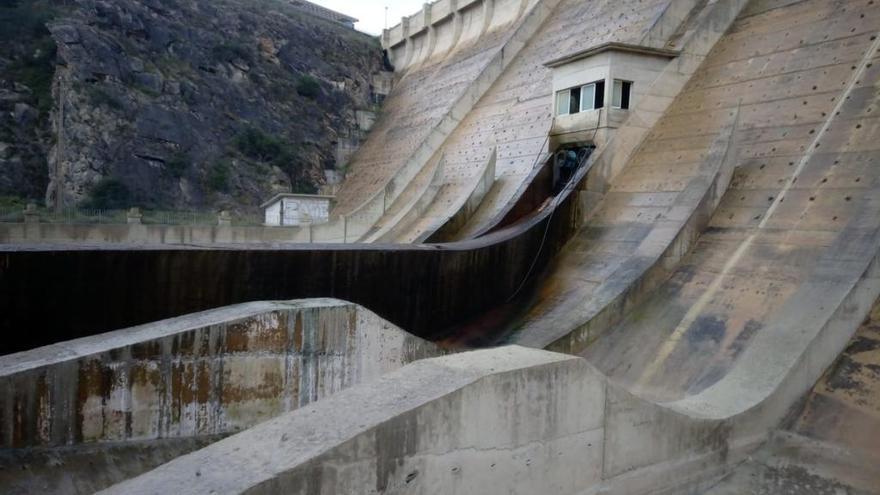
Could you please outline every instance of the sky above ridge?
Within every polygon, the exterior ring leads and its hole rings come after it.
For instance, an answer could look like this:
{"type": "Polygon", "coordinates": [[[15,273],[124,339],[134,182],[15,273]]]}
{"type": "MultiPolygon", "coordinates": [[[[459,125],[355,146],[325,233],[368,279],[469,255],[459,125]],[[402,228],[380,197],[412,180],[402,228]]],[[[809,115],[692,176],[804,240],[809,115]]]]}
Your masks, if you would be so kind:
{"type": "Polygon", "coordinates": [[[401,17],[412,15],[420,10],[426,0],[309,0],[315,3],[339,12],[356,18],[361,21],[355,27],[364,32],[376,35],[380,34],[385,26],[386,13],[384,8],[388,7],[387,21],[388,27],[392,27],[400,22],[401,17]]]}

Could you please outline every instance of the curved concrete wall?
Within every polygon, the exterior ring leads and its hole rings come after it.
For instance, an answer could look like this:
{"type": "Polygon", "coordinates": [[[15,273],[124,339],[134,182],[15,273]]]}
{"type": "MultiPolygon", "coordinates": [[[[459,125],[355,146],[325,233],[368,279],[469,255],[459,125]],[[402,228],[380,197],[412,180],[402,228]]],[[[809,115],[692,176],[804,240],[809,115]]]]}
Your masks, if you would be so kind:
{"type": "MultiPolygon", "coordinates": [[[[355,246],[311,245],[225,249],[140,247],[126,249],[44,246],[18,250],[13,246],[0,246],[0,326],[9,336],[0,345],[0,355],[42,345],[246,301],[288,299],[302,297],[335,297],[360,304],[421,337],[437,336],[452,326],[504,303],[521,289],[534,284],[534,277],[568,240],[577,227],[580,215],[577,194],[568,189],[541,211],[510,228],[472,241],[438,245],[406,246],[359,245],[355,246]],[[37,330],[16,333],[11,331],[24,328],[37,330]]],[[[588,169],[582,169],[575,181],[581,180],[588,169]]]]}
{"type": "Polygon", "coordinates": [[[514,346],[416,362],[369,385],[362,385],[176,460],[146,474],[110,488],[105,493],[161,493],[171,486],[181,494],[212,490],[234,493],[361,493],[366,489],[382,493],[434,493],[439,485],[448,493],[589,493],[632,494],[697,492],[744,458],[768,438],[798,398],[807,392],[844,346],[860,322],[849,308],[868,309],[880,290],[876,262],[835,310],[797,345],[775,345],[753,354],[737,368],[750,380],[727,379],[711,393],[669,405],[650,403],[620,388],[583,360],[514,346]],[[774,365],[761,355],[773,353],[774,365]],[[278,449],[278,438],[291,447],[278,449]]]}
{"type": "Polygon", "coordinates": [[[333,299],[268,303],[251,303],[214,310],[0,357],[0,446],[7,448],[68,445],[91,442],[110,442],[218,435],[238,431],[393,370],[417,359],[442,354],[436,346],[398,329],[364,308],[333,299]]]}
{"type": "MultiPolygon", "coordinates": [[[[543,64],[556,57],[612,41],[637,43],[669,0],[589,2],[567,0],[559,3],[538,31],[445,142],[443,148],[449,160],[447,179],[442,197],[431,205],[425,215],[440,218],[452,216],[457,205],[467,198],[473,183],[478,180],[482,165],[492,150],[497,148],[496,180],[493,188],[455,239],[463,239],[485,231],[495,219],[504,215],[504,208],[516,202],[516,192],[521,190],[534,168],[540,165],[547,150],[547,135],[553,119],[552,104],[552,75],[543,64]]],[[[430,236],[434,227],[419,222],[403,236],[408,240],[430,236]]]]}
{"type": "Polygon", "coordinates": [[[437,0],[432,3],[426,3],[420,11],[402,19],[401,23],[384,31],[382,38],[383,47],[389,51],[390,57],[396,71],[403,73],[432,59],[441,59],[453,51],[472,44],[488,32],[505,28],[524,14],[526,10],[543,0],[437,0]]]}
{"type": "Polygon", "coordinates": [[[292,493],[447,493],[451,494],[502,493],[571,493],[600,479],[603,447],[604,380],[581,359],[520,348],[503,349],[455,355],[444,359],[422,361],[364,387],[358,387],[302,410],[302,414],[286,415],[167,464],[154,471],[108,489],[105,493],[159,493],[173,486],[176,493],[292,493]],[[199,466],[200,476],[192,476],[193,467],[199,466]],[[276,449],[280,437],[283,447],[276,449]]]}
{"type": "MultiPolygon", "coordinates": [[[[394,224],[395,202],[407,201],[406,194],[415,178],[434,160],[439,160],[442,144],[516,56],[549,16],[559,0],[540,0],[530,4],[517,0],[509,5],[503,4],[499,14],[504,13],[503,20],[493,19],[499,24],[479,39],[479,43],[467,47],[440,65],[450,73],[456,73],[454,64],[473,65],[472,59],[485,64],[469,71],[475,76],[472,80],[461,79],[445,88],[444,96],[454,95],[448,106],[439,106],[433,101],[424,101],[425,105],[438,109],[438,119],[420,129],[425,133],[414,141],[410,152],[400,155],[387,176],[372,176],[377,171],[360,168],[361,178],[354,174],[347,179],[339,193],[336,213],[346,215],[347,232],[356,232],[354,239],[362,239],[377,223],[394,224]],[[362,197],[356,190],[366,188],[375,191],[367,197],[362,197]],[[514,3],[517,7],[513,16],[509,15],[508,7],[512,8],[514,3]],[[454,91],[454,86],[464,89],[459,94],[454,91]],[[470,52],[479,53],[479,57],[472,57],[470,52]],[[369,184],[362,184],[368,177],[369,184]]],[[[429,29],[428,34],[420,33],[406,42],[411,52],[424,53],[423,47],[433,31],[429,29]]],[[[397,109],[401,112],[411,115],[413,104],[397,109]]],[[[380,154],[387,153],[391,143],[386,142],[380,154]]],[[[374,136],[372,145],[378,143],[380,138],[374,136]]],[[[407,133],[417,135],[412,129],[407,129],[407,133]]],[[[413,78],[408,74],[404,81],[413,78]]],[[[352,238],[349,233],[345,239],[352,238]]]]}

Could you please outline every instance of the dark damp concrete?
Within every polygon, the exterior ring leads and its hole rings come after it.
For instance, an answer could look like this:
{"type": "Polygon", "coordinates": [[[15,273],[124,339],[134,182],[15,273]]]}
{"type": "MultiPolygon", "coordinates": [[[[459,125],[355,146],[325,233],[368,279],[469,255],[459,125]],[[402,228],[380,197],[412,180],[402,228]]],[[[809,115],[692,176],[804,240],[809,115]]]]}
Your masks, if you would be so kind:
{"type": "MultiPolygon", "coordinates": [[[[414,246],[390,245],[294,245],[277,248],[104,248],[38,247],[0,252],[0,327],[4,334],[0,355],[57,342],[241,302],[316,297],[333,297],[358,303],[416,335],[427,338],[507,301],[529,276],[531,282],[577,228],[577,191],[565,191],[546,208],[503,230],[476,239],[457,243],[414,246]]],[[[587,168],[580,171],[577,181],[585,176],[587,168]]]]}

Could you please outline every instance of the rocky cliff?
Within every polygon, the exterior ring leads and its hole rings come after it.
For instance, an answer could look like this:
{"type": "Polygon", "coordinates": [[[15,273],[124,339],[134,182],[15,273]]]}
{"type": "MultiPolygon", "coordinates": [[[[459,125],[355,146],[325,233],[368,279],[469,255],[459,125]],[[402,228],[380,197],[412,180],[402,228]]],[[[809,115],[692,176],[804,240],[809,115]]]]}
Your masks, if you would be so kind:
{"type": "Polygon", "coordinates": [[[276,192],[314,192],[325,183],[325,170],[337,168],[336,149],[363,135],[358,125],[358,111],[372,109],[372,77],[382,70],[381,51],[376,40],[340,25],[299,12],[282,0],[0,0],[0,19],[29,19],[27,27],[2,35],[15,41],[0,49],[0,168],[0,195],[44,196],[51,206],[60,196],[64,206],[227,209],[249,211],[276,192]]]}

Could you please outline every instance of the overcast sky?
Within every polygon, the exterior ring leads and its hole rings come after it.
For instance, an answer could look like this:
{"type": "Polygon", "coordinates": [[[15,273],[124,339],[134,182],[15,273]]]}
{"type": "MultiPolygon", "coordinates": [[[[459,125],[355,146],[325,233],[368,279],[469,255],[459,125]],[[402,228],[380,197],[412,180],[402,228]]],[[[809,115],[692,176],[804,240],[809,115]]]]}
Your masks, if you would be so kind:
{"type": "Polygon", "coordinates": [[[361,20],[355,27],[362,31],[376,35],[380,34],[385,26],[385,8],[388,7],[388,27],[392,27],[400,22],[401,17],[411,15],[420,10],[426,0],[309,0],[315,3],[361,20]]]}

